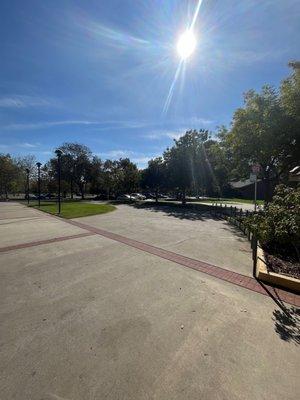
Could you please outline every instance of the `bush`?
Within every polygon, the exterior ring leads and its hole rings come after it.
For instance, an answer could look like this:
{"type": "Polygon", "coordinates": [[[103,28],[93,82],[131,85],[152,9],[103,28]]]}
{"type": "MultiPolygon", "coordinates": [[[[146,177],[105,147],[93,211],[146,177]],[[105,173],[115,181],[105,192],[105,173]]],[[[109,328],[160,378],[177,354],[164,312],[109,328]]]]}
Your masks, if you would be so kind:
{"type": "Polygon", "coordinates": [[[278,185],[275,190],[275,194],[271,203],[262,211],[247,218],[246,223],[250,229],[255,233],[261,244],[267,251],[284,259],[300,261],[300,187],[294,189],[283,185],[278,185]]]}

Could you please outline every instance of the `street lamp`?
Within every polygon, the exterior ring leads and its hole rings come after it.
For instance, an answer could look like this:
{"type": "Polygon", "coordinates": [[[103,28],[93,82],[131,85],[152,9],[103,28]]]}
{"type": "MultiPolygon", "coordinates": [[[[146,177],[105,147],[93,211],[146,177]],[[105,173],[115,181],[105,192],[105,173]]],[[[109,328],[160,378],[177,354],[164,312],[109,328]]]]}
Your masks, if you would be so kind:
{"type": "Polygon", "coordinates": [[[36,165],[38,168],[38,205],[40,208],[40,194],[41,196],[40,189],[40,168],[42,164],[39,162],[37,162],[36,165]]]}
{"type": "Polygon", "coordinates": [[[58,214],[62,213],[61,212],[61,159],[62,151],[58,149],[55,152],[57,156],[58,160],[58,214]]]}
{"type": "Polygon", "coordinates": [[[29,206],[29,177],[30,171],[27,167],[26,169],[27,179],[27,186],[26,184],[27,188],[27,203],[29,206]]]}

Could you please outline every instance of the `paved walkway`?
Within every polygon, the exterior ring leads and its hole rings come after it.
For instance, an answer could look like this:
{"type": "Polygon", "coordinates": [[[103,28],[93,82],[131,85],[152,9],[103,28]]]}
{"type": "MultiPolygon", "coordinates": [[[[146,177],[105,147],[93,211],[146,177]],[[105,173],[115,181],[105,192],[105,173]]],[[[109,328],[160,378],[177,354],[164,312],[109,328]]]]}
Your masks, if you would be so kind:
{"type": "Polygon", "coordinates": [[[95,227],[155,246],[195,259],[199,260],[251,277],[253,268],[250,245],[247,239],[237,228],[218,218],[214,218],[207,212],[200,213],[192,210],[163,206],[156,207],[152,205],[140,207],[125,205],[118,206],[118,210],[113,213],[102,215],[101,218],[91,217],[81,218],[80,222],[85,222],[90,226],[95,227]]]}
{"type": "MultiPolygon", "coordinates": [[[[122,206],[111,215],[117,224],[116,216],[121,216],[119,231],[117,225],[107,226],[109,214],[73,220],[67,222],[19,205],[0,203],[0,303],[0,353],[1,375],[0,386],[1,398],[26,400],[55,399],[200,399],[251,399],[256,398],[297,399],[300,387],[298,378],[299,358],[296,346],[300,343],[299,328],[299,310],[286,304],[280,296],[275,298],[244,288],[216,273],[225,269],[183,254],[188,248],[181,247],[181,254],[176,252],[176,244],[171,251],[171,224],[175,232],[182,226],[184,235],[195,227],[194,221],[162,213],[152,213],[161,223],[145,219],[149,211],[122,206]],[[169,237],[154,246],[155,232],[162,239],[168,225],[169,237]],[[147,241],[147,232],[135,212],[144,217],[144,224],[152,227],[147,241]],[[142,231],[138,240],[133,238],[140,226],[142,231]],[[126,222],[130,226],[124,236],[126,222]]],[[[227,269],[227,278],[243,274],[227,269]]],[[[209,229],[209,222],[204,219],[196,222],[209,229]]],[[[215,230],[218,221],[211,221],[215,230]]],[[[224,235],[234,233],[224,229],[224,235]]]]}

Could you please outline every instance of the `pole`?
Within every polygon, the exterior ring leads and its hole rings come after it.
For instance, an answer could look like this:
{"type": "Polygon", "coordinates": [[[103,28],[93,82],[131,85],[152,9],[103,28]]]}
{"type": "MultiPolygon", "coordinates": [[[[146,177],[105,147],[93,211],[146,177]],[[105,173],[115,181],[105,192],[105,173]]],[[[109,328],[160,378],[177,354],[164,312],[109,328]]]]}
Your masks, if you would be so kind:
{"type": "Polygon", "coordinates": [[[27,177],[27,203],[29,206],[29,173],[30,173],[29,169],[26,169],[27,177]]]}
{"type": "Polygon", "coordinates": [[[257,174],[255,178],[254,193],[254,210],[256,213],[257,207],[257,174]]]}
{"type": "Polygon", "coordinates": [[[60,215],[61,211],[61,159],[59,155],[58,160],[58,212],[60,215]]]}
{"type": "Polygon", "coordinates": [[[41,164],[42,163],[38,162],[36,164],[38,168],[38,206],[40,209],[40,194],[41,196],[40,189],[40,170],[41,164]]]}
{"type": "Polygon", "coordinates": [[[58,214],[62,213],[61,212],[61,159],[62,151],[58,149],[57,148],[56,152],[55,152],[58,158],[58,214]]]}

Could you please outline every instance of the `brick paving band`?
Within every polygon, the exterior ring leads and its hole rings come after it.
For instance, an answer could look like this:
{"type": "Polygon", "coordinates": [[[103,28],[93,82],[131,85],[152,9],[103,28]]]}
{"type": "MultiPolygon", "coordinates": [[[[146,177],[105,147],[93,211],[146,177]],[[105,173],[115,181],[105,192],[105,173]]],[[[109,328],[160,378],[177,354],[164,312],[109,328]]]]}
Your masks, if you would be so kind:
{"type": "Polygon", "coordinates": [[[154,255],[206,274],[242,287],[260,294],[273,297],[274,301],[281,302],[283,301],[292,305],[300,306],[300,296],[284,290],[275,288],[271,286],[261,283],[255,279],[217,266],[185,256],[151,245],[104,230],[82,223],[72,220],[64,220],[65,222],[89,231],[90,232],[124,244],[154,255]]]}
{"type": "Polygon", "coordinates": [[[78,234],[59,237],[48,239],[37,241],[21,243],[21,244],[14,245],[3,247],[0,248],[0,253],[26,248],[42,245],[52,243],[79,238],[95,235],[95,233],[89,232],[85,232],[78,234]]]}

